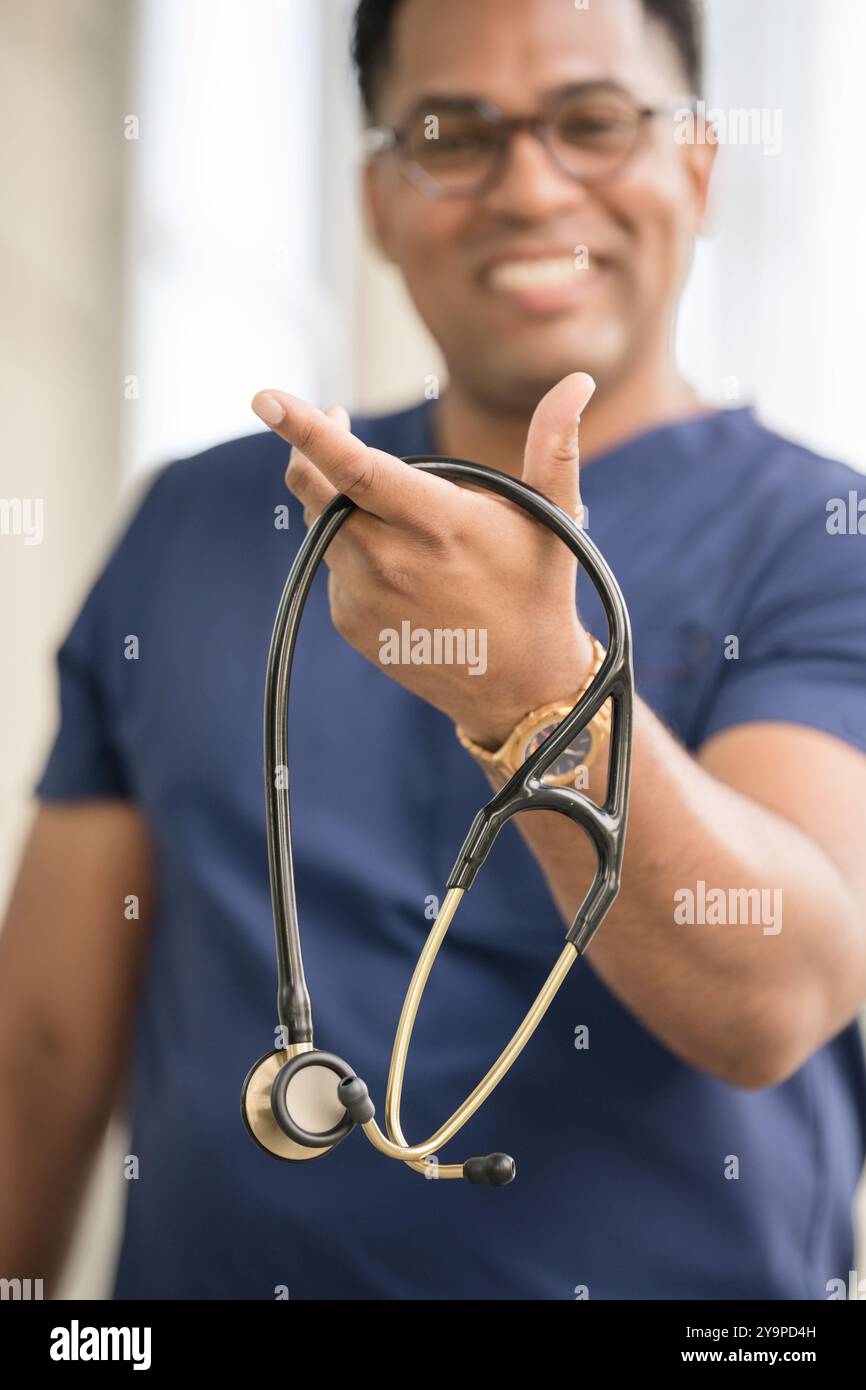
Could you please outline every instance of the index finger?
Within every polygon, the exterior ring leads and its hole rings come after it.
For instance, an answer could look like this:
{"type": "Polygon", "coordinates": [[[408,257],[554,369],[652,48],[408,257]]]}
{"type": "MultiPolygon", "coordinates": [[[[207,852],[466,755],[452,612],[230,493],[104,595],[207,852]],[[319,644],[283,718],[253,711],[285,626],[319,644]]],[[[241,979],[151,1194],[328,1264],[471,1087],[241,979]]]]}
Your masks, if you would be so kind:
{"type": "Polygon", "coordinates": [[[276,434],[300,451],[339,492],[351,498],[360,508],[388,522],[415,524],[431,514],[431,510],[454,506],[454,489],[444,480],[409,467],[399,458],[368,446],[312,405],[285,392],[272,390],[258,393],[253,399],[252,408],[276,434]]]}

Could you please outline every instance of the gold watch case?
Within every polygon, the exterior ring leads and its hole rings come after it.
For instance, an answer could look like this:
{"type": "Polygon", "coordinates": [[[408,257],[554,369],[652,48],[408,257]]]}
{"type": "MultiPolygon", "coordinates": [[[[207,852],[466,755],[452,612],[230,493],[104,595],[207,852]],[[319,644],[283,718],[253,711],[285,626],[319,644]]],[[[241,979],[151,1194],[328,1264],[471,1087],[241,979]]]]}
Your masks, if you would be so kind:
{"type": "MultiPolygon", "coordinates": [[[[483,748],[457,728],[457,737],[462,744],[482,766],[494,770],[508,779],[523,765],[568,714],[595,679],[606,654],[605,649],[596,638],[592,637],[595,656],[591,671],[582,688],[567,702],[554,702],[531,711],[520,721],[501,747],[495,751],[483,748]]],[[[588,771],[611,732],[611,703],[609,699],[542,778],[546,785],[586,788],[588,771]]]]}
{"type": "MultiPolygon", "coordinates": [[[[611,715],[609,700],[593,719],[578,735],[541,779],[547,785],[585,788],[585,775],[596,760],[601,749],[610,734],[611,715]]],[[[497,764],[507,776],[513,775],[550,735],[573,707],[573,702],[546,706],[527,715],[515,729],[497,758],[497,764]]]]}

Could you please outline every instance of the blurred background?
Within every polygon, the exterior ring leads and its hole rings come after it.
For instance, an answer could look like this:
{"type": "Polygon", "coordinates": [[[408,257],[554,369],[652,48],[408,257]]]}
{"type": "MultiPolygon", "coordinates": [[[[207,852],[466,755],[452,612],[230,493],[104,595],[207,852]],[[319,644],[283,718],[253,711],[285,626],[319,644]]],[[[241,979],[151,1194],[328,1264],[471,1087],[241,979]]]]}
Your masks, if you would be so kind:
{"type": "MultiPolygon", "coordinates": [[[[0,0],[0,185],[5,193],[0,235],[0,438],[0,498],[42,498],[44,542],[0,535],[0,640],[4,657],[0,730],[0,914],[32,812],[31,789],[55,724],[53,652],[150,467],[256,428],[248,400],[262,386],[277,385],[324,405],[338,399],[356,410],[377,411],[418,400],[441,362],[393,276],[366,243],[357,205],[358,108],[347,54],[351,0],[0,0]]],[[[856,0],[709,0],[708,106],[778,111],[781,145],[727,145],[720,152],[711,229],[700,245],[680,324],[677,346],[685,372],[706,397],[720,404],[754,403],[764,422],[866,471],[866,439],[862,426],[862,327],[866,305],[866,192],[860,136],[866,3],[856,0]]],[[[103,1298],[108,1288],[123,1197],[120,1130],[109,1136],[60,1295],[103,1298]]]]}

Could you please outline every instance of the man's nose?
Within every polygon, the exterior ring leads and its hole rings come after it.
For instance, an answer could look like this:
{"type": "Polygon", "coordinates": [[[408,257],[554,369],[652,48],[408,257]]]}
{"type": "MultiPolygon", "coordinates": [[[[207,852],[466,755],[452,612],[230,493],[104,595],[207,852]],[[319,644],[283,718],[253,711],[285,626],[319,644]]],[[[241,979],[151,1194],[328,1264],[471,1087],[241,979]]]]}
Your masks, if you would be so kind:
{"type": "Polygon", "coordinates": [[[497,215],[528,220],[541,220],[560,210],[578,207],[587,197],[586,187],[559,168],[547,147],[536,132],[520,130],[513,136],[499,177],[485,195],[484,202],[488,209],[497,215]]]}

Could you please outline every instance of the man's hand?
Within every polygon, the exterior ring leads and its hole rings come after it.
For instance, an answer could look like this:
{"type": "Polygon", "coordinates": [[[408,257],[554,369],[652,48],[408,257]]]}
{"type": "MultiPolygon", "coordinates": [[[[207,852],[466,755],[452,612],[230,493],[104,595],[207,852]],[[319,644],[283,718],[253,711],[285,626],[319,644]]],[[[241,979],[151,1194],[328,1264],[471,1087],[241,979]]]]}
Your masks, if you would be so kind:
{"type": "MultiPolygon", "coordinates": [[[[377,666],[389,630],[401,634],[403,623],[432,635],[443,630],[486,633],[486,667],[450,664],[382,664],[382,670],[460,724],[475,741],[496,747],[530,708],[573,695],[590,671],[593,652],[575,609],[576,559],[559,539],[508,502],[480,490],[465,488],[406,466],[400,459],[366,446],[350,433],[348,416],[340,406],[323,412],[286,393],[268,390],[255,396],[252,409],[293,449],[286,477],[288,489],[302,502],[308,525],[339,492],[348,495],[359,507],[333,541],[327,554],[331,615],[337,631],[377,666]]],[[[595,387],[590,377],[578,373],[565,378],[544,397],[534,413],[527,439],[522,477],[574,517],[580,513],[578,434],[580,416],[595,387]]]]}

